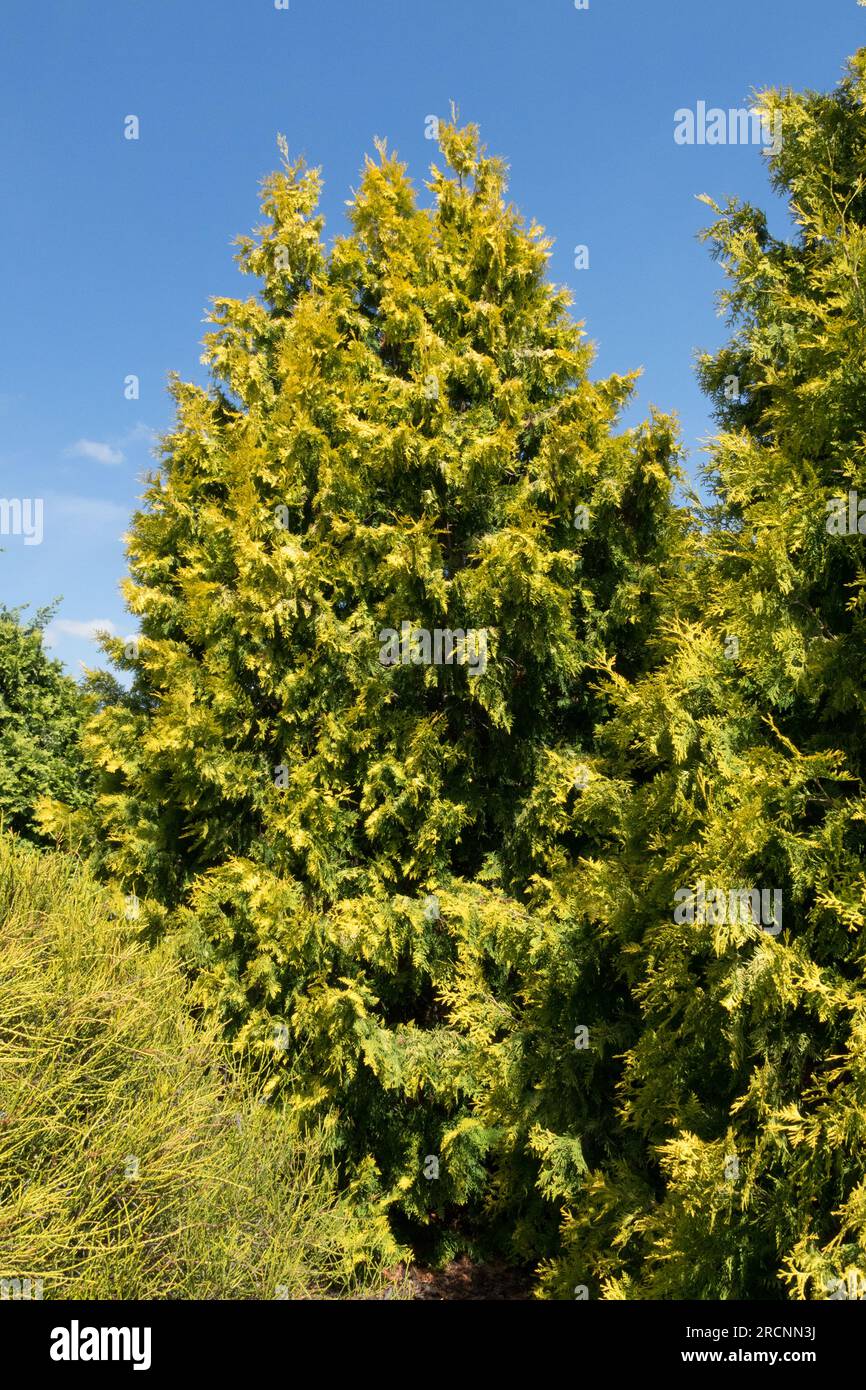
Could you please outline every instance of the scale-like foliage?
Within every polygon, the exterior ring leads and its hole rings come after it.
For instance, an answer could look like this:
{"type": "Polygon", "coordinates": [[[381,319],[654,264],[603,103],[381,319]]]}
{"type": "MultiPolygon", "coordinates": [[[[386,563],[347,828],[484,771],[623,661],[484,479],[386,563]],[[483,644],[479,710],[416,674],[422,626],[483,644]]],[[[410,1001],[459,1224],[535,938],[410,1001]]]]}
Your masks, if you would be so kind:
{"type": "Polygon", "coordinates": [[[765,93],[767,113],[782,120],[783,145],[771,161],[773,183],[788,199],[793,225],[789,239],[772,237],[759,211],[731,202],[708,233],[731,282],[723,300],[735,327],[730,344],[699,367],[724,431],[713,443],[708,478],[713,496],[685,567],[665,664],[636,683],[617,681],[617,712],[602,737],[618,779],[631,782],[622,822],[628,898],[611,877],[606,919],[618,933],[642,1018],[619,1088],[619,1121],[644,1141],[648,1164],[598,1169],[574,1203],[564,1230],[570,1256],[549,1272],[550,1289],[561,1292],[581,1280],[607,1297],[689,1298],[860,1297],[866,1294],[866,1099],[864,958],[866,818],[864,551],[861,533],[842,534],[836,517],[866,485],[866,299],[866,52],[860,52],[835,95],[765,93]],[[677,893],[677,890],[778,890],[782,911],[774,923],[715,901],[705,913],[676,914],[677,893]]]}
{"type": "Polygon", "coordinates": [[[619,834],[617,794],[594,773],[594,729],[608,710],[607,671],[634,681],[653,665],[664,579],[685,542],[671,499],[677,452],[671,420],[658,416],[638,429],[614,432],[634,377],[589,380],[591,349],[546,275],[548,242],[506,202],[504,164],[482,152],[475,129],[442,125],[430,207],[420,206],[403,166],[380,144],[350,205],[351,231],[326,249],[317,212],[318,174],[290,161],[264,185],[264,225],[240,246],[240,266],[262,282],[259,297],[216,300],[205,358],[214,376],[210,390],[174,382],[178,418],[131,533],[128,602],[142,629],[137,649],[111,647],[133,676],[130,696],[106,706],[89,727],[86,746],[100,776],[95,817],[102,863],[180,932],[200,1003],[219,1016],[238,1044],[292,1057],[295,1106],[339,1106],[347,1165],[372,1154],[401,1209],[463,1240],[451,1217],[486,1200],[528,1256],[553,1248],[562,1196],[624,1142],[609,1121],[619,1053],[632,1043],[635,1011],[592,904],[604,887],[575,877],[579,856],[602,861],[619,834]],[[426,659],[437,630],[476,635],[463,663],[426,659]],[[388,630],[421,644],[387,665],[388,630]]]}
{"type": "Polygon", "coordinates": [[[86,801],[88,777],[82,768],[79,740],[85,713],[85,700],[81,689],[44,650],[43,631],[51,615],[49,610],[40,611],[27,623],[19,611],[0,607],[0,822],[8,828],[31,839],[41,839],[36,822],[36,805],[45,795],[57,798],[73,808],[86,801]]]}

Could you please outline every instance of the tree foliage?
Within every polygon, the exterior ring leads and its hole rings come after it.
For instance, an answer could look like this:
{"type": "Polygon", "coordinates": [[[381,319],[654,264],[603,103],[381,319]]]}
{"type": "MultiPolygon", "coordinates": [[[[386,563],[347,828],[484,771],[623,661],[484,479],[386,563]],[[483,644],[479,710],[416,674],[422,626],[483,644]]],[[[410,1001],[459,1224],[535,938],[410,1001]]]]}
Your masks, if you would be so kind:
{"type": "Polygon", "coordinates": [[[724,349],[700,360],[701,380],[715,402],[721,431],[712,445],[707,477],[710,500],[701,510],[667,630],[667,659],[634,684],[617,678],[616,714],[602,733],[612,769],[630,784],[622,827],[628,894],[614,884],[604,914],[627,956],[642,1023],[619,1086],[619,1120],[644,1143],[648,1165],[596,1172],[569,1214],[564,1234],[572,1256],[549,1276],[554,1289],[582,1277],[608,1297],[745,1298],[860,1296],[866,1291],[866,1172],[864,894],[864,554],[861,533],[838,534],[836,500],[864,488],[864,247],[866,243],[866,52],[859,53],[835,94],[765,93],[765,109],[782,123],[783,143],[770,162],[773,186],[788,199],[790,235],[772,236],[762,212],[731,200],[706,234],[729,279],[721,301],[734,330],[724,349]],[[784,909],[773,929],[715,906],[689,923],[673,915],[677,889],[778,889],[784,909]]]}
{"type": "Polygon", "coordinates": [[[128,603],[142,624],[137,653],[108,644],[133,684],[91,720],[84,743],[99,780],[89,827],[104,868],[146,898],[152,930],[174,933],[193,978],[193,998],[243,1048],[286,1061],[291,1105],[302,1113],[337,1112],[344,1173],[374,1170],[391,1209],[435,1231],[440,1250],[497,1243],[540,1265],[544,1293],[612,1298],[820,1298],[866,1277],[864,893],[864,557],[858,500],[866,482],[863,436],[866,54],[857,54],[836,93],[763,93],[762,104],[784,135],[768,166],[791,217],[784,236],[748,204],[715,205],[707,237],[726,274],[730,342],[698,365],[718,418],[702,498],[674,506],[678,448],[672,420],[657,414],[637,429],[617,426],[635,378],[590,379],[591,348],[546,274],[548,242],[507,203],[504,165],[481,149],[476,129],[443,125],[426,207],[381,142],[350,204],[350,233],[324,245],[318,173],[290,160],[264,184],[262,227],[240,242],[239,264],[260,282],[256,297],[215,301],[206,349],[211,385],[173,384],[178,417],[131,533],[128,603]],[[432,634],[485,634],[483,662],[434,661],[432,634]]]}
{"type": "Polygon", "coordinates": [[[421,205],[403,166],[379,143],[350,205],[350,232],[325,248],[317,205],[319,174],[289,160],[263,186],[263,226],[240,242],[239,265],[260,281],[258,297],[215,300],[206,349],[210,388],[173,382],[178,417],[131,533],[128,604],[142,626],[136,655],[110,648],[132,675],[132,691],[92,721],[85,742],[99,774],[96,819],[103,862],[181,934],[199,1000],[219,1016],[239,1046],[272,1051],[275,1040],[302,1063],[294,1104],[340,1107],[347,1169],[373,1155],[389,1197],[457,1242],[487,1202],[503,1214],[492,1230],[512,1233],[527,1256],[556,1244],[558,1174],[577,1176],[616,1145],[605,1119],[632,1006],[570,880],[577,858],[610,839],[616,806],[594,785],[594,728],[605,717],[609,668],[633,680],[652,665],[662,578],[683,545],[683,525],[671,502],[677,452],[672,421],[658,415],[639,428],[615,431],[635,375],[590,381],[591,348],[568,314],[568,295],[547,281],[548,242],[507,203],[504,164],[483,152],[474,127],[442,126],[429,207],[421,205]],[[412,660],[435,632],[484,634],[484,663],[412,660]],[[413,633],[409,660],[383,664],[383,632],[413,633]],[[590,1025],[592,1049],[575,1048],[575,1030],[590,1025]]]}
{"type": "Polygon", "coordinates": [[[81,806],[87,798],[88,774],[82,763],[79,740],[85,713],[84,696],[75,682],[64,673],[59,662],[48,657],[43,644],[43,631],[52,613],[42,609],[30,622],[22,621],[20,611],[0,607],[0,819],[7,828],[34,840],[42,840],[37,824],[36,807],[41,798],[51,796],[72,807],[81,806]]]}

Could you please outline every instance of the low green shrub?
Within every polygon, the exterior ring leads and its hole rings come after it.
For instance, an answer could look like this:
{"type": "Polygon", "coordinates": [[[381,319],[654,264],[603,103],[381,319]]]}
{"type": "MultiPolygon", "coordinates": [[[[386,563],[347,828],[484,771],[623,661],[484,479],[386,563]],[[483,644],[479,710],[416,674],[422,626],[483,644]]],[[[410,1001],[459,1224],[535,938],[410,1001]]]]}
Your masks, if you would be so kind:
{"type": "Polygon", "coordinates": [[[40,853],[8,836],[0,836],[0,1277],[41,1280],[44,1299],[252,1299],[374,1296],[388,1287],[383,1268],[398,1256],[375,1209],[364,1210],[362,1171],[354,1192],[340,1193],[331,1159],[331,1123],[326,1119],[302,1133],[298,1117],[269,1103],[267,1077],[242,1073],[226,1060],[214,1029],[191,1018],[184,981],[167,944],[151,949],[140,942],[134,908],[100,887],[68,856],[40,853]]]}

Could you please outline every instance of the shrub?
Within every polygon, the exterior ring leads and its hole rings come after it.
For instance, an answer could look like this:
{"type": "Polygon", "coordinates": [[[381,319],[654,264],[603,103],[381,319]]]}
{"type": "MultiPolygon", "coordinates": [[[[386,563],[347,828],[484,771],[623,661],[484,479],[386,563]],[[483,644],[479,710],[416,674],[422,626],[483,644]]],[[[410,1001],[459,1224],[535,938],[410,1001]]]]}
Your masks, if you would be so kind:
{"type": "Polygon", "coordinates": [[[19,611],[0,607],[0,824],[28,838],[45,842],[36,825],[35,806],[43,796],[53,797],[73,808],[85,804],[90,780],[78,745],[85,714],[85,698],[80,688],[45,651],[42,630],[52,614],[42,609],[30,622],[22,621],[19,611]]]}
{"type": "Polygon", "coordinates": [[[42,1279],[45,1299],[252,1299],[374,1296],[386,1287],[382,1274],[386,1256],[395,1254],[370,1208],[361,1227],[352,1209],[364,1209],[363,1172],[348,1197],[337,1192],[331,1128],[326,1121],[303,1131],[294,1115],[269,1101],[266,1079],[253,1080],[228,1063],[214,1028],[191,1020],[184,982],[168,945],[142,946],[122,898],[95,885],[86,872],[65,856],[29,850],[9,836],[0,836],[0,1278],[42,1279]]]}

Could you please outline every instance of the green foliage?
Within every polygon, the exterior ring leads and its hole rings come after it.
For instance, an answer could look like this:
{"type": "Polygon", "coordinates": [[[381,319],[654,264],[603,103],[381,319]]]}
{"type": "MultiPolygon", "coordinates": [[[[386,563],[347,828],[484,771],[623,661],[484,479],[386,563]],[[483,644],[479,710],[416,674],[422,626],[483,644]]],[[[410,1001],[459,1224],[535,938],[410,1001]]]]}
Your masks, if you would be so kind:
{"type": "Polygon", "coordinates": [[[22,622],[18,611],[0,607],[0,820],[6,827],[35,840],[40,839],[34,810],[41,797],[51,796],[74,808],[86,801],[88,778],[83,766],[78,742],[85,714],[84,697],[75,682],[63,673],[60,663],[49,658],[44,650],[42,632],[52,613],[41,610],[30,623],[22,622]]]}
{"type": "Polygon", "coordinates": [[[358,1171],[354,1191],[339,1196],[332,1162],[333,1127],[326,1121],[303,1132],[297,1116],[268,1101],[268,1088],[229,1065],[215,1028],[191,1022],[186,988],[168,945],[144,947],[119,894],[99,888],[69,857],[37,852],[5,835],[0,837],[0,1278],[42,1279],[44,1299],[233,1299],[376,1296],[383,1288],[383,1263],[395,1253],[365,1191],[366,1177],[358,1171]],[[368,1203],[362,1225],[351,1209],[368,1203]]]}
{"type": "Polygon", "coordinates": [[[240,243],[240,265],[261,282],[260,297],[214,302],[209,390],[174,382],[178,419],[132,531],[127,599],[143,630],[136,657],[108,644],[133,684],[92,718],[83,741],[97,776],[95,809],[65,820],[106,870],[143,896],[152,936],[172,939],[192,977],[191,1000],[242,1052],[279,1065],[296,1117],[337,1114],[341,1172],[438,1235],[438,1251],[497,1246],[541,1264],[542,1293],[613,1298],[817,1298],[866,1276],[866,1110],[864,620],[866,581],[862,534],[829,523],[865,495],[866,51],[835,94],[762,94],[784,137],[769,169],[793,216],[790,235],[774,238],[759,210],[730,201],[707,234],[727,274],[731,342],[698,364],[720,424],[707,471],[708,499],[673,508],[677,446],[668,418],[616,433],[633,378],[589,381],[590,348],[545,274],[548,243],[505,202],[504,166],[480,149],[476,130],[442,127],[429,207],[420,206],[403,167],[380,144],[350,205],[351,233],[326,249],[317,212],[318,174],[290,161],[264,185],[264,226],[240,243]],[[384,632],[484,631],[483,666],[381,661],[384,632]],[[784,905],[772,931],[747,896],[763,890],[784,905]],[[683,895],[705,889],[723,893],[707,912],[682,913],[683,895]]]}
{"type": "Polygon", "coordinates": [[[644,1142],[646,1158],[639,1166],[601,1168],[570,1212],[564,1231],[568,1256],[546,1276],[553,1293],[581,1280],[602,1296],[638,1298],[824,1298],[841,1285],[866,1290],[866,1073],[864,1069],[866,880],[864,700],[864,553],[862,536],[832,533],[830,499],[866,489],[863,277],[866,240],[866,52],[860,52],[835,95],[764,93],[765,108],[782,121],[783,147],[770,161],[773,183],[788,199],[794,231],[788,240],[772,237],[760,212],[731,201],[708,234],[730,280],[722,300],[736,331],[720,354],[700,360],[701,380],[716,402],[722,431],[712,446],[708,476],[713,502],[703,509],[667,631],[667,658],[658,670],[632,684],[617,680],[616,714],[602,735],[610,769],[632,785],[621,822],[629,900],[612,890],[604,914],[621,939],[642,1021],[619,1087],[619,1121],[644,1142]],[[675,893],[702,883],[725,889],[766,887],[782,891],[782,931],[768,933],[751,920],[675,921],[675,893]]]}
{"type": "Polygon", "coordinates": [[[442,126],[430,207],[420,206],[403,166],[380,144],[350,205],[351,232],[326,250],[315,210],[319,175],[291,162],[265,183],[262,228],[240,244],[240,267],[260,278],[260,298],[215,301],[206,357],[214,377],[209,391],[174,382],[178,418],[131,534],[128,602],[142,629],[137,656],[108,648],[132,674],[132,691],[91,720],[84,743],[98,774],[94,837],[103,867],[145,898],[153,929],[179,931],[198,1004],[220,1020],[239,1047],[273,1054],[274,1030],[285,1028],[298,1110],[339,1107],[345,1171],[375,1159],[385,1193],[414,1219],[433,1222],[447,1251],[482,1229],[531,1256],[556,1244],[560,1190],[623,1142],[608,1123],[617,1068],[635,1010],[573,879],[576,857],[594,854],[616,834],[615,806],[593,784],[594,728],[607,712],[606,671],[633,679],[652,666],[664,578],[686,541],[671,499],[677,448],[668,418],[616,434],[616,419],[635,378],[588,379],[592,350],[568,315],[568,295],[547,282],[548,242],[506,202],[504,165],[481,150],[476,130],[442,126]],[[484,666],[382,662],[383,632],[410,627],[486,634],[484,666]],[[578,1053],[574,1029],[590,1026],[592,1046],[578,1053]]]}

